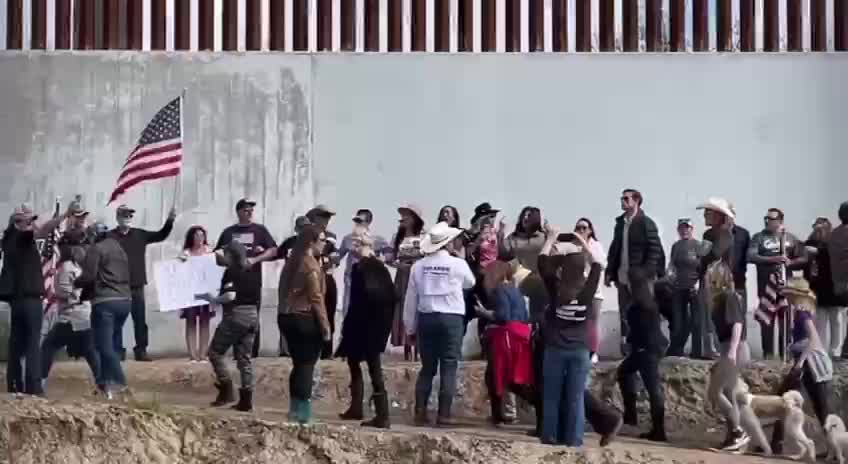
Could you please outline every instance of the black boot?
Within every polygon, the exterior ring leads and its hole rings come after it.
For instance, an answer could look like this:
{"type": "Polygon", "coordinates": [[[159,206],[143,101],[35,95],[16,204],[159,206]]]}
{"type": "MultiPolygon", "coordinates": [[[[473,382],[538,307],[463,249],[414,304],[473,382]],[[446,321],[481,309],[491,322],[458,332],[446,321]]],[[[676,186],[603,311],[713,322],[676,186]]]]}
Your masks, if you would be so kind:
{"type": "Polygon", "coordinates": [[[235,398],[232,381],[230,379],[225,381],[216,383],[215,385],[218,390],[218,394],[215,400],[211,404],[211,406],[216,407],[224,406],[235,401],[235,398]]]}
{"type": "Polygon", "coordinates": [[[249,389],[239,388],[239,400],[237,404],[231,407],[234,409],[239,411],[246,412],[252,411],[253,407],[252,396],[253,391],[249,389]]]}
{"type": "Polygon", "coordinates": [[[640,438],[658,442],[666,442],[667,438],[664,425],[664,407],[654,407],[651,411],[652,427],[651,431],[640,435],[640,438]]]}
{"type": "Polygon", "coordinates": [[[426,406],[424,407],[416,406],[415,410],[414,421],[415,426],[431,426],[427,411],[426,406]]]}
{"type": "Polygon", "coordinates": [[[491,420],[494,425],[499,425],[505,422],[503,412],[502,401],[503,397],[499,397],[492,394],[491,393],[489,399],[490,403],[491,415],[491,420]]]}
{"type": "Polygon", "coordinates": [[[142,362],[151,362],[152,360],[147,353],[145,349],[134,349],[134,355],[135,361],[142,362]]]}
{"type": "Polygon", "coordinates": [[[362,426],[369,427],[374,427],[384,429],[389,429],[390,427],[388,398],[387,393],[383,392],[383,393],[373,395],[372,399],[374,403],[376,416],[372,419],[361,423],[362,426]]]}
{"type": "Polygon", "coordinates": [[[339,415],[340,418],[344,420],[361,420],[364,418],[363,409],[363,397],[364,395],[362,382],[352,382],[350,387],[351,395],[351,402],[350,406],[347,410],[339,415]]]}
{"type": "Polygon", "coordinates": [[[440,395],[439,398],[437,421],[437,427],[446,428],[456,427],[459,424],[452,418],[452,406],[453,396],[444,396],[440,395]]]}

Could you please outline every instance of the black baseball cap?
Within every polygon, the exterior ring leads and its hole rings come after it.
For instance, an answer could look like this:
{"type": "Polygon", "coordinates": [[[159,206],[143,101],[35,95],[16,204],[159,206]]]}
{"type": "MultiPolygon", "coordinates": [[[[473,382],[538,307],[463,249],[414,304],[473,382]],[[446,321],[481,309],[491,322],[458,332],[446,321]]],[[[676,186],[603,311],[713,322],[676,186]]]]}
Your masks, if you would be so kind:
{"type": "Polygon", "coordinates": [[[249,207],[254,207],[256,204],[256,202],[247,198],[241,198],[236,204],[236,208],[235,206],[236,211],[249,207]]]}
{"type": "Polygon", "coordinates": [[[126,216],[133,216],[136,211],[125,204],[122,204],[117,208],[116,213],[117,216],[125,217],[126,216]]]}
{"type": "Polygon", "coordinates": [[[373,219],[373,213],[368,209],[359,209],[356,214],[352,219],[354,222],[361,223],[370,223],[373,219]]]}
{"type": "Polygon", "coordinates": [[[326,205],[320,204],[312,208],[304,215],[308,218],[321,217],[333,217],[336,213],[330,209],[326,205]]]}

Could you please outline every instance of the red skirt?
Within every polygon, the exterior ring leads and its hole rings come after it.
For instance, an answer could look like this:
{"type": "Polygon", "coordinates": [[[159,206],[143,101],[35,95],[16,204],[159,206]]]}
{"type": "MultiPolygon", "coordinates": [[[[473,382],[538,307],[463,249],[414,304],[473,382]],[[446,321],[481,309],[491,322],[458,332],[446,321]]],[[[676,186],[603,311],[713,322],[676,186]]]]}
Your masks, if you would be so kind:
{"type": "Polygon", "coordinates": [[[510,322],[504,325],[494,326],[487,329],[489,341],[491,371],[493,376],[493,385],[496,395],[501,396],[508,387],[513,385],[520,386],[532,386],[534,381],[533,362],[531,343],[531,325],[521,322],[510,322]]]}

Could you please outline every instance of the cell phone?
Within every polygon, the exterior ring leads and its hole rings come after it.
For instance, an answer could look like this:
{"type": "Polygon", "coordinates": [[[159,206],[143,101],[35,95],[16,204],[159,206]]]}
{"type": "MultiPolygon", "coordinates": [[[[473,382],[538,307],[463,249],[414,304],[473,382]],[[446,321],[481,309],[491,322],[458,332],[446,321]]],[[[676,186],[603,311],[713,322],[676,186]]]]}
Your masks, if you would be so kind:
{"type": "Polygon", "coordinates": [[[560,242],[570,242],[575,241],[576,237],[574,233],[560,233],[557,237],[557,241],[560,242]]]}

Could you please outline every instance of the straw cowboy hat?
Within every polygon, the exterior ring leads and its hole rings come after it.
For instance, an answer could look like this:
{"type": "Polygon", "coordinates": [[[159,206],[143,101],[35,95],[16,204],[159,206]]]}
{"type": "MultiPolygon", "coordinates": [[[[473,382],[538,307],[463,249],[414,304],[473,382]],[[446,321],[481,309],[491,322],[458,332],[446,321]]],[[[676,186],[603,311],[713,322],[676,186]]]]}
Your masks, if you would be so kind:
{"type": "Polygon", "coordinates": [[[420,245],[421,252],[425,254],[432,254],[439,250],[449,243],[462,233],[462,229],[450,227],[446,222],[439,222],[428,230],[420,245]]]}
{"type": "Polygon", "coordinates": [[[707,201],[697,206],[696,209],[704,209],[718,212],[735,220],[735,214],[733,206],[725,199],[717,197],[709,197],[707,201]]]}
{"type": "Polygon", "coordinates": [[[403,214],[405,212],[412,214],[418,218],[423,220],[422,210],[417,205],[411,204],[406,204],[401,206],[397,210],[399,214],[403,214]]]}
{"type": "Polygon", "coordinates": [[[790,277],[782,290],[782,293],[790,302],[797,303],[806,301],[810,304],[806,306],[811,310],[814,310],[816,305],[816,294],[811,289],[808,281],[802,277],[790,277]]]}

